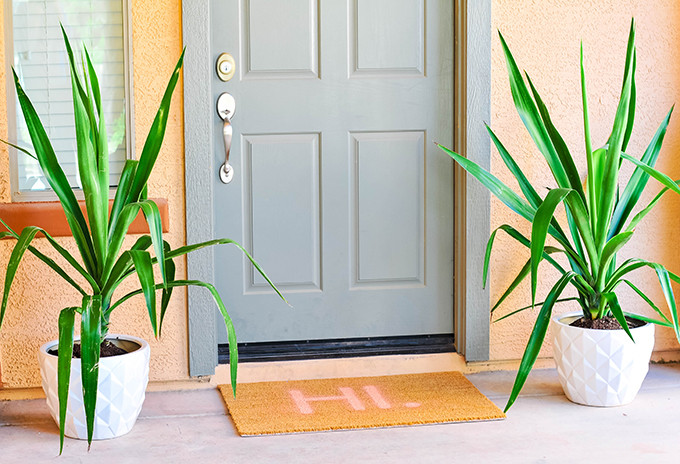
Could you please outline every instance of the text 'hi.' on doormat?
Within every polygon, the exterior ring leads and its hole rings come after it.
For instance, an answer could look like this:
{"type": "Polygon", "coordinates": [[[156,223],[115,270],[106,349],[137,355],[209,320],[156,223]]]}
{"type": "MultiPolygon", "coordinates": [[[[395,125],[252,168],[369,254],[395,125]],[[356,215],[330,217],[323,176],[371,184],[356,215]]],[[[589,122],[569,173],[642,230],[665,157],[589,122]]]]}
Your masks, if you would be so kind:
{"type": "Polygon", "coordinates": [[[242,436],[397,426],[424,424],[496,420],[505,418],[505,414],[459,372],[436,373],[367,377],[249,383],[238,385],[236,398],[232,393],[231,385],[220,385],[219,388],[238,432],[242,436]]]}

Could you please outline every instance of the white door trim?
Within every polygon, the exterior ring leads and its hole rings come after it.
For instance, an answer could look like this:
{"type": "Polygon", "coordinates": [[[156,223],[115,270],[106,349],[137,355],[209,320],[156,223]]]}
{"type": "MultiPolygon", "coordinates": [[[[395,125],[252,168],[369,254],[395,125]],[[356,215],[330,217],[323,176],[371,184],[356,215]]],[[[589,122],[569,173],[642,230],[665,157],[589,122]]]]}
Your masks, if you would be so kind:
{"type": "MultiPolygon", "coordinates": [[[[184,126],[187,244],[214,239],[212,177],[217,169],[211,154],[214,120],[211,85],[214,69],[210,43],[210,1],[183,0],[182,5],[183,39],[187,50],[184,63],[184,126]]],[[[486,235],[478,232],[490,230],[490,198],[488,192],[477,183],[467,181],[460,169],[456,171],[455,194],[455,258],[454,283],[456,348],[469,362],[489,359],[489,293],[478,285],[466,285],[466,276],[470,274],[472,281],[481,274],[486,235]]],[[[490,119],[490,64],[491,0],[456,0],[455,36],[456,46],[454,85],[455,91],[454,139],[456,148],[470,158],[488,169],[490,162],[490,143],[481,123],[490,119]]],[[[217,348],[214,305],[210,294],[202,289],[190,287],[188,293],[189,366],[191,376],[212,375],[217,364],[217,348]]],[[[214,283],[214,255],[212,249],[202,249],[187,257],[187,271],[190,278],[214,283]]]]}

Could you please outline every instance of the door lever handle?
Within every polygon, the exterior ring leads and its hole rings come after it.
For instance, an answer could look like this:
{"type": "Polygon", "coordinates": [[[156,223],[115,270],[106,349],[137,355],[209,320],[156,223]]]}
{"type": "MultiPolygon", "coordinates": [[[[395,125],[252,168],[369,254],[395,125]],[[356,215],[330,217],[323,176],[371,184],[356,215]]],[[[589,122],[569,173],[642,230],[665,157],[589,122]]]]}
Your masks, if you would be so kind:
{"type": "Polygon", "coordinates": [[[224,118],[223,134],[225,149],[225,162],[221,166],[219,172],[220,180],[226,184],[230,183],[233,178],[234,173],[234,169],[229,163],[230,151],[233,132],[232,126],[228,117],[224,118]]]}
{"type": "Polygon", "coordinates": [[[231,123],[235,110],[235,100],[231,94],[225,92],[218,97],[217,104],[217,113],[224,120],[223,129],[223,135],[225,150],[225,161],[221,166],[219,170],[219,175],[220,179],[225,185],[232,181],[234,174],[234,168],[230,165],[229,160],[233,133],[233,129],[231,123]]]}

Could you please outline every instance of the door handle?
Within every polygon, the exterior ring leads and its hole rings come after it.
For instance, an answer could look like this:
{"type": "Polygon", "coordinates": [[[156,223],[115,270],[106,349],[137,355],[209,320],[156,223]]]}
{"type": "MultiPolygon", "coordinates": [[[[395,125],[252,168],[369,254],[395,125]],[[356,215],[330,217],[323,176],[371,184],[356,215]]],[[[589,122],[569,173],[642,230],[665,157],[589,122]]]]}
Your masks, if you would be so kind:
{"type": "Polygon", "coordinates": [[[234,175],[234,169],[229,163],[230,152],[233,133],[233,129],[231,123],[235,110],[235,98],[230,94],[226,92],[220,95],[217,100],[217,113],[223,121],[223,135],[225,150],[225,161],[221,166],[219,170],[219,176],[221,181],[225,184],[230,183],[234,175]]]}

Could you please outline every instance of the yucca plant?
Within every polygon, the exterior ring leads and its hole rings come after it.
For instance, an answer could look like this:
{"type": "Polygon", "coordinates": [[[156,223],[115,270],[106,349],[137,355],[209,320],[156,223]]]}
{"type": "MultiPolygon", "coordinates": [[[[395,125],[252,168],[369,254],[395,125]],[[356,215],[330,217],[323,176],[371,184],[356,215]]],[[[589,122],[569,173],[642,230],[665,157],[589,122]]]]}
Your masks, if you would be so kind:
{"type": "Polygon", "coordinates": [[[672,328],[680,342],[680,326],[671,281],[680,282],[680,277],[667,270],[663,265],[638,258],[630,258],[617,265],[616,254],[633,236],[635,228],[669,190],[680,194],[679,182],[654,169],[673,109],[667,113],[640,159],[626,153],[633,127],[636,104],[635,69],[636,65],[635,24],[632,20],[628,40],[623,84],[611,134],[603,147],[592,149],[586,92],[586,85],[582,44],[580,54],[580,68],[587,175],[583,186],[575,159],[555,126],[541,97],[527,74],[525,81],[503,37],[499,34],[506,61],[513,101],[521,119],[551,171],[555,183],[543,198],[539,193],[543,188],[532,185],[496,135],[487,125],[487,130],[503,161],[518,183],[522,196],[475,163],[445,147],[439,146],[507,206],[531,223],[531,238],[527,237],[511,225],[502,225],[492,232],[487,245],[483,271],[483,285],[486,285],[490,254],[498,231],[503,231],[530,251],[530,258],[491,309],[492,314],[528,275],[531,281],[531,305],[517,309],[498,319],[500,320],[531,308],[540,307],[506,407],[506,412],[516,399],[537,357],[545,337],[552,311],[556,303],[576,301],[586,320],[614,317],[632,339],[626,316],[672,328]],[[669,309],[670,318],[641,290],[627,278],[631,272],[645,267],[655,271],[669,309]],[[628,286],[658,314],[658,319],[623,311],[616,293],[622,284],[628,286]],[[539,264],[544,260],[555,268],[560,275],[542,302],[536,302],[539,264]],[[633,215],[650,176],[663,185],[663,189],[646,205],[633,215]],[[632,176],[625,182],[620,182],[619,175],[624,160],[636,166],[632,176]],[[566,228],[554,215],[559,204],[564,204],[566,212],[566,228]],[[576,296],[562,297],[568,285],[575,289],[576,296]],[[560,255],[566,257],[567,267],[554,258],[560,255]],[[552,239],[552,244],[545,244],[548,236],[552,239]]]}
{"type": "Polygon", "coordinates": [[[58,353],[58,383],[60,418],[60,450],[63,449],[65,420],[73,349],[76,314],[80,315],[80,335],[83,391],[89,444],[92,440],[97,393],[100,347],[108,333],[111,313],[127,300],[136,295],[144,295],[154,336],[160,337],[163,321],[173,289],[180,286],[200,286],[210,291],[224,319],[228,334],[231,379],[235,394],[237,367],[237,343],[234,327],[220,295],[212,284],[195,280],[176,280],[173,260],[197,249],[220,244],[233,244],[239,248],[283,300],[283,297],[260,267],[242,246],[230,239],[218,239],[174,249],[163,239],[160,213],[156,204],[147,197],[147,183],[161,148],[168,118],[172,94],[179,78],[184,52],[180,56],[169,82],[139,158],[125,162],[111,210],[109,212],[109,165],[106,128],[102,108],[99,81],[85,46],[78,64],[67,36],[62,27],[71,75],[77,148],[78,171],[87,208],[83,214],[34,107],[24,91],[14,70],[13,75],[18,98],[36,154],[15,145],[4,142],[37,159],[46,178],[61,203],[81,258],[76,258],[40,227],[27,227],[18,234],[0,219],[8,231],[0,233],[0,238],[14,238],[16,242],[7,265],[2,303],[0,307],[0,328],[6,311],[9,292],[19,264],[26,251],[33,254],[53,270],[82,295],[82,304],[61,310],[58,321],[59,332],[58,353]],[[129,226],[141,210],[148,224],[150,233],[142,236],[128,249],[122,247],[129,226]],[[65,268],[30,244],[38,234],[42,234],[57,253],[67,261],[71,268],[65,268]],[[120,284],[133,274],[137,276],[142,288],[122,296],[113,295],[120,284]],[[154,266],[158,267],[162,282],[155,283],[154,266]],[[163,291],[158,312],[156,295],[158,290],[163,291]]]}

